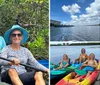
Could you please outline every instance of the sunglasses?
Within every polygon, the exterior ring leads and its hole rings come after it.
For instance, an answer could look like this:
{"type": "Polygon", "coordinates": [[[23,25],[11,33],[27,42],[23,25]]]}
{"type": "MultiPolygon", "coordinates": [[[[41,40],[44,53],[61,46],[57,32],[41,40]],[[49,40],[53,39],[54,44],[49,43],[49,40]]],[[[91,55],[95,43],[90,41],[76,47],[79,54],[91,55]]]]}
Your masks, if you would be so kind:
{"type": "Polygon", "coordinates": [[[11,34],[12,37],[17,37],[15,36],[21,37],[23,35],[20,33],[18,34],[11,34]]]}

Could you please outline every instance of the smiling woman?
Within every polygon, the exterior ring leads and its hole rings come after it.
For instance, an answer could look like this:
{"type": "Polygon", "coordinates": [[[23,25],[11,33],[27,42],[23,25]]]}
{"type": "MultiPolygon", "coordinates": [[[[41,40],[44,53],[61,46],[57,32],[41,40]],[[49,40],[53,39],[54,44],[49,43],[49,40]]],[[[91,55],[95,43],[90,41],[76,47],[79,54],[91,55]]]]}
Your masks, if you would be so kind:
{"type": "MultiPolygon", "coordinates": [[[[45,74],[42,75],[43,71],[48,72],[49,62],[49,55],[48,57],[49,51],[49,38],[48,34],[49,30],[49,0],[0,0],[0,34],[3,33],[0,36],[4,36],[7,46],[2,50],[0,57],[8,58],[11,60],[13,60],[13,63],[3,60],[0,59],[0,65],[2,65],[0,79],[1,80],[5,82],[16,83],[20,83],[20,85],[24,84],[27,85],[32,85],[24,82],[30,82],[34,83],[35,80],[35,85],[40,84],[38,85],[45,85],[44,80],[47,81],[48,83],[48,74],[45,75],[45,74]],[[33,72],[28,73],[25,71],[30,71],[30,69],[20,65],[18,64],[21,63],[26,65],[26,63],[31,64],[31,66],[35,68],[33,72]],[[40,72],[35,71],[36,69],[37,67],[40,72]],[[42,79],[41,84],[38,83],[40,82],[40,78],[42,79]],[[18,79],[19,82],[16,82],[16,78],[18,79]],[[10,76],[13,75],[14,73],[14,76],[10,76]],[[11,81],[8,80],[10,79],[11,81]],[[44,79],[43,78],[44,75],[44,79]],[[10,28],[12,29],[9,29],[10,28]],[[46,61],[48,62],[45,62],[46,61]],[[26,74],[23,74],[24,73],[26,74]],[[5,79],[6,78],[8,79],[5,79]]],[[[0,47],[0,51],[3,47],[0,45],[1,49],[0,47]]],[[[1,37],[0,39],[1,42],[1,37]]]]}
{"type": "Polygon", "coordinates": [[[20,41],[21,41],[23,37],[21,32],[18,30],[16,30],[11,33],[11,37],[10,37],[12,41],[12,43],[16,43],[15,44],[20,43],[20,41]]]}
{"type": "Polygon", "coordinates": [[[28,37],[28,33],[27,30],[26,30],[20,26],[18,25],[13,25],[12,28],[7,31],[4,36],[5,40],[9,45],[4,48],[1,53],[1,57],[3,57],[11,60],[14,62],[3,61],[5,60],[0,60],[0,65],[4,66],[3,67],[2,69],[1,67],[1,78],[2,82],[5,82],[10,84],[19,85],[31,85],[35,84],[36,85],[41,85],[39,84],[45,85],[45,84],[42,74],[41,70],[45,72],[49,73],[49,69],[48,69],[39,63],[37,61],[33,56],[29,50],[28,49],[21,46],[19,45],[22,44],[27,41],[28,37]],[[26,64],[27,62],[32,66],[38,69],[40,69],[40,71],[36,71],[36,69],[32,69],[34,70],[31,72],[27,72],[27,71],[24,66],[18,65],[21,63],[22,63],[26,64]]]}

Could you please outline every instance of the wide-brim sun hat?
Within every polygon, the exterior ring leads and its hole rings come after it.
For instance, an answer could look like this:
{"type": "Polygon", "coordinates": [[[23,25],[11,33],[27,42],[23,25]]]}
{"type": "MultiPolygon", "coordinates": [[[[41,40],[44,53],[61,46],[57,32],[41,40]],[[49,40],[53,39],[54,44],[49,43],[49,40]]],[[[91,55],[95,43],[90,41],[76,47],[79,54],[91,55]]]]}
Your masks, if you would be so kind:
{"type": "Polygon", "coordinates": [[[22,27],[18,25],[13,25],[12,28],[5,32],[4,36],[4,40],[5,38],[6,43],[10,44],[11,42],[10,36],[11,34],[14,30],[18,30],[22,32],[23,37],[20,43],[21,44],[25,43],[27,41],[28,37],[28,31],[22,27]]]}

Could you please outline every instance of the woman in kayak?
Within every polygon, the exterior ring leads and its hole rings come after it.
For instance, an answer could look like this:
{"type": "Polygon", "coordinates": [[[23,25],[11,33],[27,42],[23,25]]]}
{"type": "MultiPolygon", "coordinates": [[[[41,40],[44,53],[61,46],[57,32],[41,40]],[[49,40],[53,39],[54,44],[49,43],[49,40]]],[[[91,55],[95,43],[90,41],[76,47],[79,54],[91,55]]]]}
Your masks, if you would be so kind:
{"type": "Polygon", "coordinates": [[[26,64],[28,62],[29,64],[35,68],[36,68],[45,72],[48,72],[49,74],[49,70],[45,67],[37,62],[37,61],[33,56],[31,52],[26,48],[21,46],[20,45],[27,41],[28,37],[28,33],[27,30],[26,30],[18,25],[13,25],[12,28],[7,31],[4,35],[5,40],[9,45],[4,48],[1,53],[1,56],[0,57],[3,57],[11,60],[14,62],[9,62],[4,60],[0,60],[0,65],[2,65],[1,74],[1,78],[2,82],[4,82],[15,85],[34,85],[35,82],[35,85],[45,85],[45,83],[43,78],[42,73],[41,71],[36,71],[34,68],[32,72],[27,72],[27,71],[24,66],[21,66],[20,63],[22,63],[26,64]]]}
{"type": "MultiPolygon", "coordinates": [[[[85,68],[81,69],[87,72],[87,74],[85,78],[88,78],[86,77],[90,76],[91,73],[96,69],[98,65],[96,59],[95,61],[95,57],[94,53],[92,53],[89,55],[89,59],[85,61],[85,62],[81,65],[85,68]]],[[[75,77],[76,78],[80,76],[80,75],[77,74],[75,77]]],[[[84,79],[82,78],[78,81],[82,81],[84,79]]]]}
{"type": "Polygon", "coordinates": [[[78,60],[78,63],[82,63],[88,59],[88,57],[86,53],[86,51],[83,47],[81,50],[81,54],[80,54],[79,58],[75,59],[76,60],[72,63],[76,63],[78,60]]]}
{"type": "Polygon", "coordinates": [[[61,62],[59,67],[55,69],[57,70],[63,68],[65,68],[69,66],[70,60],[66,54],[65,55],[64,53],[63,58],[61,62]]]}

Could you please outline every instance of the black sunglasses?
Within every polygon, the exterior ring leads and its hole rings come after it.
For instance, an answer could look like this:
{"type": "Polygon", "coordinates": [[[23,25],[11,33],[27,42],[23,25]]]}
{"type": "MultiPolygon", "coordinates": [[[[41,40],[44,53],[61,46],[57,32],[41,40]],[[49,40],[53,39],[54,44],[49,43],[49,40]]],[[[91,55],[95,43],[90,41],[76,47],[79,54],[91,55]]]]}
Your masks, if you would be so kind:
{"type": "Polygon", "coordinates": [[[12,37],[17,37],[15,36],[21,37],[23,35],[20,33],[18,34],[11,34],[12,37]]]}

